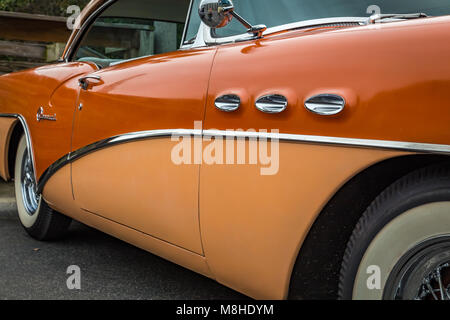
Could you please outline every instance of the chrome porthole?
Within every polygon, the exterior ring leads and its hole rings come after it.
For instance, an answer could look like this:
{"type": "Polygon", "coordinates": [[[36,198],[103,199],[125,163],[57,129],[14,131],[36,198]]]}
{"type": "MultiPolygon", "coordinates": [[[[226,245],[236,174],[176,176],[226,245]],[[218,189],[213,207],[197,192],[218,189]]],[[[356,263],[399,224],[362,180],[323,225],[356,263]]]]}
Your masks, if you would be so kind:
{"type": "Polygon", "coordinates": [[[276,94],[272,94],[270,95],[266,95],[261,97],[257,99],[255,103],[255,107],[260,111],[264,113],[273,114],[281,113],[281,112],[285,111],[288,105],[288,101],[286,97],[282,95],[276,94]]]}
{"type": "Polygon", "coordinates": [[[329,116],[336,115],[342,112],[346,106],[346,102],[344,98],[338,95],[332,94],[321,94],[308,98],[305,102],[305,108],[312,113],[319,115],[325,116],[329,116]]]}
{"type": "Polygon", "coordinates": [[[407,300],[450,300],[450,236],[444,236],[429,240],[418,245],[401,258],[394,268],[387,282],[384,294],[384,299],[407,300]]]}

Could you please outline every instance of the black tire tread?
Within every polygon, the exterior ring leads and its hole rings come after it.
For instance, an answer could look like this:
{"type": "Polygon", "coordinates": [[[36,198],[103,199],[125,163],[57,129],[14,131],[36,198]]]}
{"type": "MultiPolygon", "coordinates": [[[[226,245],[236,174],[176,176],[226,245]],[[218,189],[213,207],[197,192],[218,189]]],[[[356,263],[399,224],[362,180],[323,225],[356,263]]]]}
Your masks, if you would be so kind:
{"type": "Polygon", "coordinates": [[[51,241],[58,240],[62,238],[66,235],[68,229],[71,223],[72,219],[50,208],[42,199],[41,204],[39,211],[39,215],[34,225],[30,228],[25,228],[28,233],[35,239],[41,241],[51,241]]]}

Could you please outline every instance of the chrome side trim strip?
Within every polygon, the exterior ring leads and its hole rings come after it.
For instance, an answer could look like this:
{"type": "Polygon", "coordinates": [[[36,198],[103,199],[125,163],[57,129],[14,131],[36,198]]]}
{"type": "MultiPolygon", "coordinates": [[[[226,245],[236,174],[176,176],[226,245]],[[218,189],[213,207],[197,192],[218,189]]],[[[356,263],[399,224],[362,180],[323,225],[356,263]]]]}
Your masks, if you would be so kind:
{"type": "Polygon", "coordinates": [[[82,148],[73,152],[68,155],[68,160],[72,162],[86,155],[99,150],[119,144],[133,142],[157,137],[159,138],[163,137],[180,136],[201,136],[202,133],[201,130],[175,129],[170,129],[168,130],[156,130],[140,132],[124,134],[109,138],[92,144],[82,148]]]}
{"type": "Polygon", "coordinates": [[[45,171],[38,183],[38,193],[42,192],[45,185],[52,176],[60,169],[66,165],[75,161],[89,154],[105,148],[111,147],[115,145],[149,139],[176,136],[217,137],[251,139],[267,139],[283,141],[325,145],[331,145],[366,148],[372,148],[403,151],[450,155],[450,145],[420,143],[376,140],[333,137],[305,135],[277,133],[269,132],[259,132],[211,130],[175,129],[169,129],[165,130],[155,130],[131,133],[120,135],[99,141],[75,151],[58,160],[45,171]]]}
{"type": "Polygon", "coordinates": [[[211,137],[218,136],[239,138],[268,139],[306,143],[322,144],[329,145],[336,145],[367,148],[390,149],[402,151],[444,154],[450,155],[450,145],[431,144],[423,143],[377,140],[375,140],[320,136],[289,134],[280,133],[260,132],[232,131],[212,130],[203,130],[203,136],[211,137]]]}
{"type": "Polygon", "coordinates": [[[89,145],[70,153],[61,158],[54,163],[44,172],[38,183],[37,193],[42,193],[43,189],[48,181],[55,173],[66,165],[75,161],[89,154],[102,149],[111,147],[115,145],[154,138],[159,138],[175,136],[196,136],[201,137],[202,131],[200,130],[170,129],[166,130],[157,130],[129,133],[105,139],[89,145]]]}
{"type": "Polygon", "coordinates": [[[28,125],[25,118],[22,115],[18,114],[8,114],[0,113],[0,117],[7,118],[16,118],[21,124],[24,130],[25,135],[28,149],[30,151],[33,168],[36,181],[37,181],[36,171],[35,160],[34,151],[33,147],[30,133],[28,125]]]}

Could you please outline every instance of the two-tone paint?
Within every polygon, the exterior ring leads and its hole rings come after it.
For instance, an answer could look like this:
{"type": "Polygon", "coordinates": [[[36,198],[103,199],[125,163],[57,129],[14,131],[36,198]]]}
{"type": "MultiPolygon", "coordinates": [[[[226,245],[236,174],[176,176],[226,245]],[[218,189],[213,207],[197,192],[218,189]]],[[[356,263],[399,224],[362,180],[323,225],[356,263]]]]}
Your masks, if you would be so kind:
{"type": "MultiPolygon", "coordinates": [[[[260,39],[220,45],[192,48],[130,61],[101,70],[91,63],[68,61],[0,77],[0,175],[9,180],[8,157],[11,132],[16,125],[22,125],[33,153],[36,175],[45,200],[55,209],[71,217],[216,280],[252,297],[281,299],[287,297],[291,272],[305,237],[326,204],[346,182],[363,170],[384,160],[415,153],[450,154],[450,65],[445,62],[450,53],[450,44],[443,40],[450,36],[450,17],[442,17],[370,26],[342,26],[280,31],[260,39]],[[278,129],[280,135],[264,137],[280,139],[280,167],[277,175],[262,176],[257,165],[176,165],[171,160],[171,151],[178,142],[171,139],[172,134],[194,136],[192,143],[208,144],[200,138],[231,135],[227,129],[278,129]],[[337,115],[323,116],[312,113],[304,107],[305,100],[319,94],[333,94],[345,98],[345,109],[337,115]],[[286,110],[276,114],[267,114],[254,107],[258,98],[271,94],[283,95],[289,101],[286,110]],[[238,95],[242,102],[235,112],[224,112],[216,108],[215,99],[226,94],[238,95]],[[92,74],[101,78],[91,82],[85,90],[79,86],[79,78],[92,74]],[[36,116],[41,107],[44,114],[57,116],[57,121],[37,121],[36,116]],[[202,121],[203,128],[194,128],[195,121],[202,121]]],[[[89,18],[105,1],[93,1],[85,11],[83,21],[89,23],[89,18]]],[[[64,57],[68,56],[80,31],[76,30],[69,41],[64,57]]],[[[233,137],[250,138],[256,135],[233,133],[233,137]]]]}

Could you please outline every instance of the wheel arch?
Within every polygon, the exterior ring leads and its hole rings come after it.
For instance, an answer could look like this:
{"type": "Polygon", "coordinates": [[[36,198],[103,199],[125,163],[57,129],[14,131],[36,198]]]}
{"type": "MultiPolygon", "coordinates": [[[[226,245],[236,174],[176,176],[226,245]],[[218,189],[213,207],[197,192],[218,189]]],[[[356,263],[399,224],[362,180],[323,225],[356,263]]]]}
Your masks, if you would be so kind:
{"type": "Polygon", "coordinates": [[[291,275],[288,298],[291,299],[337,299],[338,294],[339,271],[347,243],[360,217],[373,200],[385,189],[394,182],[412,171],[434,164],[450,160],[450,156],[442,155],[429,155],[419,154],[396,157],[379,162],[363,170],[354,176],[343,186],[339,189],[324,207],[316,219],[308,233],[298,253],[291,275]],[[357,199],[353,197],[356,194],[360,195],[357,199]],[[342,212],[346,212],[345,216],[342,212]]]}
{"type": "Polygon", "coordinates": [[[13,128],[8,145],[8,156],[7,161],[8,161],[6,165],[7,166],[8,174],[7,181],[8,181],[14,178],[14,171],[17,151],[21,137],[25,134],[25,130],[21,122],[20,121],[16,121],[13,128]]]}
{"type": "Polygon", "coordinates": [[[19,121],[15,118],[11,117],[0,117],[0,154],[1,152],[0,161],[0,176],[6,181],[11,180],[13,171],[9,165],[12,156],[11,154],[17,146],[14,142],[15,142],[14,135],[15,137],[17,131],[20,130],[21,125],[18,125],[19,121]]]}
{"type": "Polygon", "coordinates": [[[27,123],[24,117],[18,114],[0,114],[1,125],[0,126],[0,149],[3,154],[2,160],[0,158],[0,175],[5,181],[9,181],[14,178],[14,171],[15,159],[20,139],[22,135],[26,136],[27,145],[32,154],[33,165],[34,167],[34,153],[32,145],[31,138],[27,123]]]}

